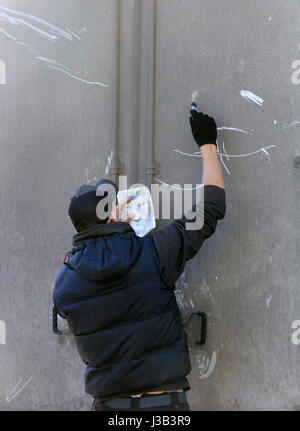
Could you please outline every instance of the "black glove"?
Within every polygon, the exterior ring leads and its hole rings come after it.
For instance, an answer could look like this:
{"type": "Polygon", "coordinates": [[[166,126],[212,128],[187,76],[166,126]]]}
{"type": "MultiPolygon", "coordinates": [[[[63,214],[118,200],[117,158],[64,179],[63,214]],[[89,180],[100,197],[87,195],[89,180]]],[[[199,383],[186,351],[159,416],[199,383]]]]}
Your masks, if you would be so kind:
{"type": "MultiPolygon", "coordinates": [[[[202,145],[209,144],[214,144],[217,146],[216,142],[217,138],[217,128],[215,120],[211,117],[200,112],[194,109],[190,109],[190,123],[194,139],[199,147],[199,149],[202,145]]],[[[191,106],[197,106],[194,102],[191,106]]]]}

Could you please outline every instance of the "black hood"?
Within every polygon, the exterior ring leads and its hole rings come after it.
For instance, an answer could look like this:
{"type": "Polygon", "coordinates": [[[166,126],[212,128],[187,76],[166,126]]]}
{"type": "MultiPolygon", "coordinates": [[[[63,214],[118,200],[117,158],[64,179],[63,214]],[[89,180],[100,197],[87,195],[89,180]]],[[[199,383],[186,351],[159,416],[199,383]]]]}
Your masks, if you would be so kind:
{"type": "Polygon", "coordinates": [[[84,278],[92,281],[96,281],[100,283],[106,283],[126,275],[137,260],[140,248],[137,243],[135,233],[128,222],[114,222],[103,225],[97,225],[75,235],[73,239],[73,248],[69,256],[68,265],[84,278]]]}

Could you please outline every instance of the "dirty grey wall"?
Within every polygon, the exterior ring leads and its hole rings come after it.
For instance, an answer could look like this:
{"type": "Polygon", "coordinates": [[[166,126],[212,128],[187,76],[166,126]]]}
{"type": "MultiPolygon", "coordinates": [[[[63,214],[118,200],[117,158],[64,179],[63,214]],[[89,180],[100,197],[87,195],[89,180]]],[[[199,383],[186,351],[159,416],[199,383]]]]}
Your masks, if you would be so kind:
{"type": "Polygon", "coordinates": [[[95,183],[98,178],[121,173],[146,184],[150,175],[169,184],[201,183],[201,161],[189,130],[188,113],[191,92],[199,90],[200,108],[215,116],[219,129],[219,157],[223,164],[228,206],[226,219],[219,224],[216,233],[187,266],[177,285],[177,297],[184,317],[196,309],[208,313],[208,341],[203,347],[190,346],[193,370],[190,375],[192,389],[188,395],[193,410],[280,410],[291,410],[300,404],[300,347],[292,342],[292,323],[300,319],[299,280],[299,227],[298,223],[300,171],[293,165],[293,159],[300,153],[298,137],[300,116],[298,76],[292,65],[300,56],[300,3],[296,0],[157,0],[129,0],[121,0],[119,21],[116,14],[118,2],[107,0],[2,0],[0,6],[0,148],[1,240],[0,263],[1,285],[0,318],[0,410],[87,410],[92,400],[84,392],[84,367],[77,354],[71,336],[56,337],[50,328],[53,284],[66,252],[70,248],[73,230],[67,216],[68,201],[74,190],[82,183],[95,183]],[[153,158],[149,150],[152,142],[154,146],[153,158]]]}

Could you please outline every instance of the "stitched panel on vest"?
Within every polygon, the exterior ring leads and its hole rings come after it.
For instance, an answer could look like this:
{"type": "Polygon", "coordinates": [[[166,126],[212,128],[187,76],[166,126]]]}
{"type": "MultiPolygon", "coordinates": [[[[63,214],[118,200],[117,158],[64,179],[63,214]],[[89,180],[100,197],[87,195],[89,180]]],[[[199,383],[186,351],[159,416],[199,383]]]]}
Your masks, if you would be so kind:
{"type": "Polygon", "coordinates": [[[175,310],[170,310],[161,314],[137,321],[130,322],[120,326],[99,331],[98,333],[81,336],[75,336],[76,345],[81,356],[86,361],[96,367],[104,366],[124,360],[137,358],[149,352],[169,346],[176,342],[180,338],[182,329],[181,318],[175,310]]]}
{"type": "Polygon", "coordinates": [[[150,353],[138,359],[128,361],[122,361],[105,368],[99,369],[88,365],[86,373],[86,392],[95,396],[103,397],[131,392],[142,391],[155,386],[174,381],[184,375],[188,375],[191,369],[189,358],[184,341],[184,336],[182,335],[181,339],[170,347],[150,353]]]}
{"type": "Polygon", "coordinates": [[[116,326],[132,320],[138,320],[144,317],[155,314],[159,314],[170,308],[175,308],[175,299],[172,293],[165,289],[160,288],[161,283],[156,273],[154,276],[149,279],[119,289],[109,293],[96,296],[89,300],[82,301],[71,304],[67,307],[68,313],[68,323],[75,335],[83,335],[93,333],[106,328],[116,326]]]}

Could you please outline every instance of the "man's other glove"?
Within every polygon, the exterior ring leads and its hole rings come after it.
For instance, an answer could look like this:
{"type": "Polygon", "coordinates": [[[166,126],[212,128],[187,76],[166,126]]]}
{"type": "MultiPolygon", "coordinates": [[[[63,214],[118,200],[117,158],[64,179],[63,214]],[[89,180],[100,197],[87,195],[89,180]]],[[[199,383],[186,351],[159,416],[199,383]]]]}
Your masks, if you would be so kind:
{"type": "Polygon", "coordinates": [[[192,131],[193,136],[195,141],[199,147],[199,149],[202,145],[209,144],[214,144],[217,146],[216,142],[217,138],[217,128],[215,120],[211,117],[200,112],[200,113],[195,109],[197,105],[193,102],[192,106],[195,107],[190,110],[190,123],[192,131]]]}

